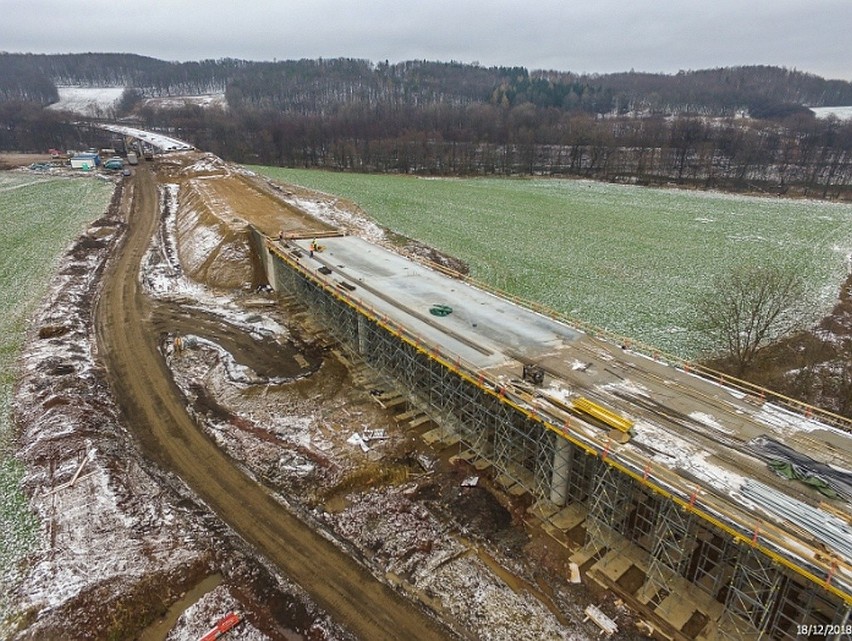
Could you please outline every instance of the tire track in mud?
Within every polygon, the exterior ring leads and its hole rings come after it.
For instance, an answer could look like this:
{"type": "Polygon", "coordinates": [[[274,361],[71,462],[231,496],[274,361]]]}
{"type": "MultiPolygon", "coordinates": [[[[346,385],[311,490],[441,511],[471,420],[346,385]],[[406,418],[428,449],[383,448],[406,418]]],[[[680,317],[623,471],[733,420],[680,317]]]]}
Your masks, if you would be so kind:
{"type": "Polygon", "coordinates": [[[140,289],[138,278],[141,261],[158,222],[156,178],[150,169],[139,167],[135,176],[134,200],[131,205],[128,232],[106,274],[96,307],[95,324],[99,355],[109,375],[117,401],[132,432],[138,437],[146,454],[165,468],[178,474],[215,513],[301,587],[340,624],[359,637],[370,641],[384,639],[449,639],[455,636],[419,607],[370,575],[362,566],[276,502],[265,490],[252,481],[200,430],[186,412],[182,398],[157,348],[157,333],[150,324],[154,315],[151,303],[140,289]]]}
{"type": "Polygon", "coordinates": [[[322,365],[323,357],[321,349],[314,347],[297,346],[294,341],[288,340],[283,343],[246,328],[230,323],[222,317],[195,309],[185,309],[174,303],[152,300],[152,327],[160,337],[164,338],[168,335],[193,336],[208,340],[221,346],[233,357],[234,361],[249,368],[261,379],[292,380],[315,372],[322,365]],[[301,363],[296,360],[296,354],[304,359],[301,363]]]}

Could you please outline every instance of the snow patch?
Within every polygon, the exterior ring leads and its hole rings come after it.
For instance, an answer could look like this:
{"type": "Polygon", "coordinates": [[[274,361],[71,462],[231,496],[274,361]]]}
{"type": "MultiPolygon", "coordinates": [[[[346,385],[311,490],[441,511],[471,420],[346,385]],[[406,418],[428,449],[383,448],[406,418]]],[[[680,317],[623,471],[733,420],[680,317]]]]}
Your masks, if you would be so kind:
{"type": "Polygon", "coordinates": [[[81,115],[93,117],[102,117],[106,115],[112,115],[117,101],[121,98],[124,87],[57,87],[59,101],[50,105],[47,109],[70,111],[81,115]]]}

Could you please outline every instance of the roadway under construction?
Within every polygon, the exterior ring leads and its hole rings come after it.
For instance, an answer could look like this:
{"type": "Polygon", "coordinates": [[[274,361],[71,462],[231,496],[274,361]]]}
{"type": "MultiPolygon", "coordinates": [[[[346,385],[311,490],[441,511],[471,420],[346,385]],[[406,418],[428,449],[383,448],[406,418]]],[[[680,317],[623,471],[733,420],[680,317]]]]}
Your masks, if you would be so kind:
{"type": "Polygon", "coordinates": [[[509,492],[527,492],[536,500],[532,510],[554,534],[583,534],[573,558],[589,578],[619,590],[635,606],[657,616],[673,635],[706,639],[755,639],[848,638],[852,625],[852,535],[849,504],[852,497],[852,425],[847,420],[609,336],[531,305],[492,292],[455,274],[414,262],[357,237],[333,235],[319,239],[321,249],[313,250],[311,238],[270,239],[254,231],[253,241],[272,288],[298,297],[345,347],[386,379],[439,426],[425,436],[438,442],[458,444],[462,456],[481,469],[490,467],[509,492]]]}

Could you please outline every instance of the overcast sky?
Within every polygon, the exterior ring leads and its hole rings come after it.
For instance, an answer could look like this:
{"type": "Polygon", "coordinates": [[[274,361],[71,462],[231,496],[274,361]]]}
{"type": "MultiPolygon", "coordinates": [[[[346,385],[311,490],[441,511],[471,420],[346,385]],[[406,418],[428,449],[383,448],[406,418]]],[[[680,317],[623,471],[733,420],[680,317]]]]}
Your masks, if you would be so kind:
{"type": "Polygon", "coordinates": [[[413,59],[448,61],[600,73],[629,70],[673,73],[679,70],[758,64],[783,66],[831,78],[852,81],[852,0],[539,0],[531,2],[500,0],[359,0],[0,0],[0,51],[33,53],[126,52],[179,61],[229,57],[253,60],[348,57],[395,62],[413,59]]]}

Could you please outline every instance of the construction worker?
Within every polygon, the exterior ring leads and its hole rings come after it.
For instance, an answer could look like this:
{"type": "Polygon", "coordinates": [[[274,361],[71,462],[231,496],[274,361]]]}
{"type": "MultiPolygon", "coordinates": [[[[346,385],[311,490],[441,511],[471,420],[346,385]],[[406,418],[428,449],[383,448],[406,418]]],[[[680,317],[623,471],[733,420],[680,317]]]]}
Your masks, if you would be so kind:
{"type": "Polygon", "coordinates": [[[316,250],[317,244],[316,239],[313,239],[310,244],[309,247],[310,257],[313,257],[314,251],[316,250]]]}

